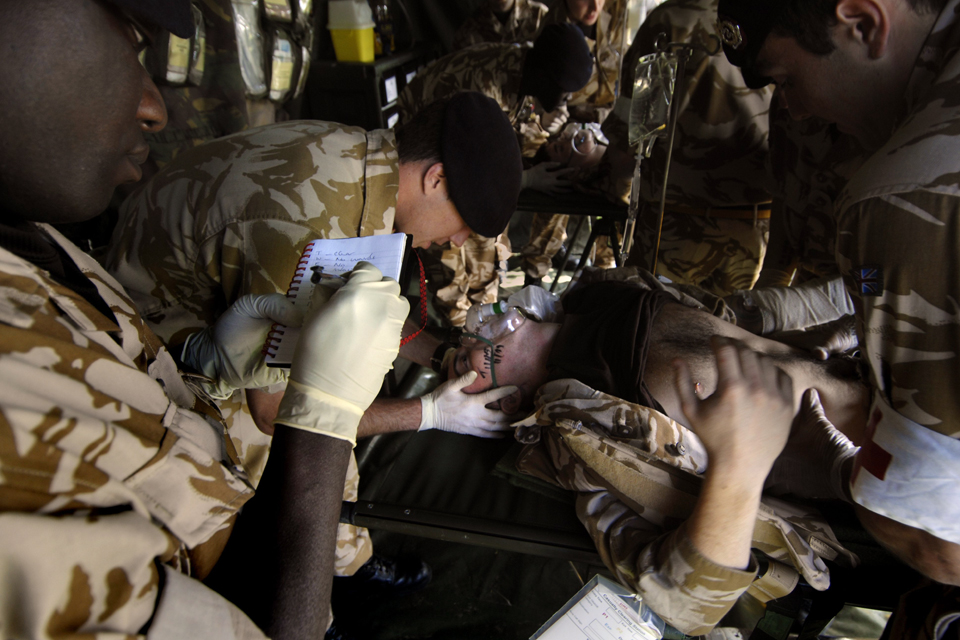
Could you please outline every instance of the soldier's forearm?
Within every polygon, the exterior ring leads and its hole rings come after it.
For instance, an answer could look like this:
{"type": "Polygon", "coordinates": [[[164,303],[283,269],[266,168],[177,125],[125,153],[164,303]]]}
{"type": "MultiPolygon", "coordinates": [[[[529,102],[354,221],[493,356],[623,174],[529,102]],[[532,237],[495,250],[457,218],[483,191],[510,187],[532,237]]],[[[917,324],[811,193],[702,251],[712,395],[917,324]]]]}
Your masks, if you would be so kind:
{"type": "Polygon", "coordinates": [[[745,569],[750,563],[751,543],[762,490],[763,478],[754,479],[740,469],[718,468],[719,466],[708,468],[701,494],[687,524],[688,537],[700,553],[713,562],[730,568],[745,569]]]}
{"type": "Polygon", "coordinates": [[[357,435],[358,439],[370,437],[380,434],[404,431],[415,431],[419,428],[421,417],[421,402],[419,398],[411,399],[380,399],[375,401],[364,414],[360,422],[357,435]]]}
{"type": "Polygon", "coordinates": [[[960,545],[936,537],[927,532],[893,520],[868,510],[858,505],[854,505],[855,512],[862,525],[879,543],[909,566],[931,579],[940,583],[960,586],[960,545]]]}
{"type": "Polygon", "coordinates": [[[327,626],[337,532],[345,476],[351,449],[349,442],[278,425],[270,457],[256,496],[244,509],[235,531],[208,584],[241,608],[272,638],[321,638],[327,626]]]}

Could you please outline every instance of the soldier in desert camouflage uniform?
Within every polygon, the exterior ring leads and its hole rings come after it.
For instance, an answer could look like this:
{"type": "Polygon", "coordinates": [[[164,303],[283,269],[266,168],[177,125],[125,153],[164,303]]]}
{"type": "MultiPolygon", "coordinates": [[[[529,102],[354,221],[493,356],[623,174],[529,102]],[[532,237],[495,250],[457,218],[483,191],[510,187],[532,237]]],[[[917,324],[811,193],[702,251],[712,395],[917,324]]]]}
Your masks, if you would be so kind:
{"type": "MultiPolygon", "coordinates": [[[[544,109],[552,111],[559,95],[574,86],[582,86],[588,74],[589,54],[580,34],[569,28],[554,26],[539,36],[535,46],[511,44],[479,44],[441,58],[419,74],[399,95],[398,106],[402,121],[408,120],[434,101],[465,91],[477,91],[497,101],[516,129],[523,157],[532,157],[549,137],[539,122],[544,109]],[[534,82],[533,78],[545,78],[547,87],[534,82]],[[558,82],[553,81],[552,72],[564,77],[558,82]]],[[[472,234],[462,246],[444,249],[439,257],[442,268],[432,270],[431,283],[437,290],[437,299],[453,326],[464,324],[466,311],[475,303],[495,302],[498,298],[500,269],[511,253],[506,235],[493,239],[472,234]]]]}
{"type": "MultiPolygon", "coordinates": [[[[229,304],[245,294],[285,292],[304,245],[317,237],[350,237],[393,232],[396,197],[391,193],[398,181],[396,147],[392,134],[384,131],[365,132],[325,123],[288,123],[225,138],[184,153],[170,169],[159,174],[124,203],[105,266],[125,287],[152,328],[168,344],[181,344],[186,336],[214,324],[229,304]],[[249,149],[257,149],[256,159],[246,154],[242,172],[230,173],[235,164],[222,161],[249,149]],[[353,158],[324,168],[301,162],[303,157],[353,158]],[[170,207],[171,202],[186,202],[193,197],[212,206],[207,211],[192,207],[170,207]],[[244,206],[249,218],[234,218],[227,202],[244,206]],[[321,199],[324,192],[353,195],[328,204],[321,199]],[[326,178],[320,192],[314,191],[310,178],[319,174],[326,178]],[[323,216],[307,216],[304,211],[325,211],[323,216]],[[369,190],[365,200],[361,176],[369,190]],[[197,228],[184,236],[182,230],[197,228]]],[[[254,486],[258,483],[269,454],[271,437],[259,429],[252,419],[245,394],[241,390],[219,403],[229,426],[228,433],[254,486]]],[[[367,530],[340,524],[337,554],[337,575],[351,575],[370,558],[373,550],[367,530]]],[[[355,460],[350,461],[344,499],[356,499],[358,477],[355,460]]]]}
{"type": "MultiPolygon", "coordinates": [[[[763,263],[770,217],[769,179],[766,172],[768,113],[772,91],[768,89],[752,90],[745,87],[740,73],[722,57],[695,51],[686,68],[686,94],[682,101],[670,173],[657,272],[676,282],[696,285],[721,296],[752,287],[763,263]]],[[[636,150],[628,145],[628,126],[635,68],[639,57],[655,52],[655,40],[664,32],[669,40],[710,46],[717,0],[669,0],[654,10],[639,30],[624,60],[621,97],[602,127],[612,146],[607,154],[612,166],[615,196],[629,200],[629,179],[636,164],[636,150]]],[[[656,243],[659,201],[667,153],[665,140],[655,142],[651,159],[644,159],[641,168],[641,209],[629,264],[650,268],[656,243]]]]}
{"type": "MultiPolygon", "coordinates": [[[[533,97],[520,95],[519,86],[528,47],[511,44],[480,44],[439,59],[408,84],[397,99],[401,122],[407,121],[435,100],[468,90],[479,91],[498,102],[527,145],[535,147],[547,140],[539,124],[539,117],[535,111],[533,97]]],[[[454,326],[463,326],[467,309],[476,302],[495,302],[499,294],[499,269],[510,254],[509,242],[505,235],[489,239],[472,233],[460,246],[434,247],[429,250],[430,285],[444,313],[454,326]]]]}
{"type": "Polygon", "coordinates": [[[845,0],[831,10],[798,13],[792,2],[763,3],[722,0],[718,11],[728,57],[743,67],[746,80],[755,87],[776,80],[780,85],[792,116],[816,115],[853,134],[870,156],[852,176],[833,206],[837,225],[837,261],[856,310],[858,336],[874,396],[867,441],[854,465],[850,487],[862,524],[884,544],[911,565],[941,583],[960,584],[960,476],[956,475],[960,458],[960,404],[955,393],[959,376],[960,324],[956,312],[958,293],[955,278],[937,275],[953,272],[959,241],[955,215],[960,198],[956,185],[958,138],[952,134],[960,117],[955,101],[960,33],[957,0],[872,3],[884,11],[879,22],[849,11],[845,0]],[[876,58],[862,52],[886,50],[885,64],[897,64],[903,72],[876,74],[876,58]],[[880,85],[865,85],[868,78],[882,78],[880,85]],[[867,34],[863,39],[844,38],[850,33],[867,34]]]}
{"type": "MultiPolygon", "coordinates": [[[[288,398],[326,420],[289,427],[285,408],[278,415],[276,462],[267,468],[257,501],[215,404],[204,393],[211,382],[236,386],[269,384],[258,349],[273,321],[293,322],[297,313],[282,296],[243,298],[273,308],[272,314],[251,314],[232,326],[230,349],[250,363],[229,360],[233,373],[211,361],[210,378],[183,374],[120,285],[94,261],[45,223],[86,220],[104,210],[117,184],[136,181],[148,148],[142,134],[163,128],[167,116],[158,92],[136,58],[146,36],[139,25],[159,24],[182,36],[190,33],[193,24],[187,0],[151,4],[134,1],[61,0],[1,5],[0,32],[10,49],[0,65],[0,76],[8,89],[0,98],[3,121],[0,190],[0,439],[0,635],[31,638],[144,637],[264,638],[264,634],[235,605],[239,595],[256,604],[247,610],[274,638],[288,634],[289,611],[297,611],[297,628],[317,638],[328,624],[328,600],[341,491],[298,486],[295,476],[320,481],[345,474],[356,418],[344,418],[347,405],[358,415],[374,395],[347,382],[332,402],[289,393],[288,398]],[[215,566],[236,578],[223,597],[201,582],[215,566]],[[237,538],[246,528],[260,549],[237,538]],[[62,43],[70,41],[70,56],[62,56],[62,43]]],[[[299,353],[290,378],[317,395],[331,392],[311,380],[324,375],[382,378],[393,358],[408,305],[367,269],[367,285],[354,277],[320,314],[309,314],[303,330],[333,336],[352,352],[338,364],[319,357],[312,343],[299,353]],[[377,319],[362,325],[325,321],[347,313],[377,319]]],[[[206,342],[222,354],[223,342],[206,342]]],[[[224,316],[237,320],[236,306],[224,316]]]]}
{"type": "MultiPolygon", "coordinates": [[[[412,233],[418,246],[454,238],[460,244],[471,230],[457,214],[452,220],[432,212],[412,214],[398,203],[398,193],[415,175],[400,176],[412,163],[404,159],[393,130],[364,130],[332,123],[312,121],[281,123],[222,138],[185,153],[125,202],[105,265],[128,289],[152,327],[168,344],[179,344],[189,334],[212,325],[228,305],[243,295],[285,292],[305,245],[316,238],[341,238],[391,233],[396,229],[412,233]]],[[[258,390],[238,391],[221,403],[228,420],[230,438],[244,459],[247,472],[255,486],[270,451],[270,437],[254,422],[260,405],[270,401],[258,390]]],[[[338,542],[337,575],[352,575],[371,558],[372,548],[368,531],[343,524],[338,542]]],[[[430,121],[439,127],[447,105],[445,101],[403,129],[428,138],[430,121]]],[[[359,479],[355,462],[351,462],[345,487],[345,500],[356,500],[359,479]]],[[[370,412],[359,435],[363,437],[378,433],[370,412]]],[[[489,223],[500,230],[510,213],[501,211],[500,220],[489,223]]],[[[412,420],[404,428],[417,429],[419,420],[412,420]]],[[[421,399],[406,401],[415,410],[421,399]]]]}
{"type": "Polygon", "coordinates": [[[546,5],[535,0],[484,0],[476,12],[461,25],[454,36],[452,47],[454,51],[483,43],[532,43],[540,28],[542,20],[550,10],[546,5]]]}
{"type": "MultiPolygon", "coordinates": [[[[594,67],[589,82],[569,97],[567,103],[571,121],[604,123],[622,89],[620,85],[621,62],[626,43],[626,0],[559,0],[544,20],[544,24],[568,23],[577,25],[584,33],[594,58],[594,67]]],[[[538,213],[533,216],[530,240],[522,249],[524,270],[529,280],[536,281],[545,276],[553,258],[564,244],[569,216],[538,213]]],[[[601,238],[596,247],[598,261],[605,266],[613,266],[612,249],[607,246],[605,238],[601,238]]]]}
{"type": "Polygon", "coordinates": [[[626,0],[560,0],[544,20],[544,24],[575,24],[583,31],[594,58],[594,69],[590,79],[584,87],[572,93],[567,102],[573,120],[588,122],[603,122],[622,89],[620,85],[621,61],[626,45],[626,0]]]}

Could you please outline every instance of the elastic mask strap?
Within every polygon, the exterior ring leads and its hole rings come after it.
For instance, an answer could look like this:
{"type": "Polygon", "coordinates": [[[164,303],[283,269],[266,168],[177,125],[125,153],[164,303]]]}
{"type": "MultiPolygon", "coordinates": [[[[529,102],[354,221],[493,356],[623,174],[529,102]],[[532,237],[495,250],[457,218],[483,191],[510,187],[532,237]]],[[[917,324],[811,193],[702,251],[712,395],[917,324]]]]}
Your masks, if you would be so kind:
{"type": "Polygon", "coordinates": [[[494,343],[490,340],[479,335],[471,333],[463,333],[462,336],[480,341],[490,347],[491,354],[490,359],[490,370],[493,387],[491,388],[498,388],[495,372],[495,366],[494,362],[495,358],[494,347],[494,343]]]}

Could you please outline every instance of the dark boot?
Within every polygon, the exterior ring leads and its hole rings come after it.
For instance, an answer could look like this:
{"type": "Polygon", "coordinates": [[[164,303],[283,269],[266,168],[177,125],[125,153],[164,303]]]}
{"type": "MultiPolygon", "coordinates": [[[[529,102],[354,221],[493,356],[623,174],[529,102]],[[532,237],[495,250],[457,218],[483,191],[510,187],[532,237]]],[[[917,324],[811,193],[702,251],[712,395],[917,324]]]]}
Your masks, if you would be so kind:
{"type": "Polygon", "coordinates": [[[410,594],[423,588],[430,582],[432,575],[430,567],[417,558],[402,557],[395,560],[386,558],[375,553],[353,576],[334,578],[334,590],[338,596],[348,593],[364,596],[397,596],[410,594]]]}

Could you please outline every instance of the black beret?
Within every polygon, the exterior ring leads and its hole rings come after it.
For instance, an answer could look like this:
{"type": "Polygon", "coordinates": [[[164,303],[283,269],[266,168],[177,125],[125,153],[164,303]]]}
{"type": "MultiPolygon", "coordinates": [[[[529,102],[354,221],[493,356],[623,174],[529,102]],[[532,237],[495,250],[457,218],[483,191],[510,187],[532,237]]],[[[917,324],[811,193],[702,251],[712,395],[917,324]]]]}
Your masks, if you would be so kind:
{"type": "Polygon", "coordinates": [[[547,112],[556,108],[563,94],[577,91],[587,84],[594,72],[594,60],[582,32],[576,25],[569,23],[546,25],[537,38],[532,49],[528,51],[524,67],[523,88],[538,98],[547,112]]]}
{"type": "Polygon", "coordinates": [[[516,209],[523,169],[519,145],[515,131],[498,103],[478,92],[461,92],[450,99],[445,111],[441,136],[441,156],[450,197],[460,215],[472,231],[486,237],[495,237],[503,231],[516,209]]]}
{"type": "Polygon", "coordinates": [[[161,27],[182,38],[189,38],[194,35],[195,29],[190,0],[108,0],[108,1],[137,18],[145,20],[153,25],[161,27]]]}
{"type": "Polygon", "coordinates": [[[774,25],[787,6],[784,0],[719,0],[717,30],[725,53],[730,63],[741,68],[746,85],[751,88],[759,88],[772,83],[772,78],[760,76],[755,70],[756,58],[774,25]]]}

